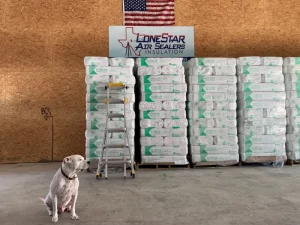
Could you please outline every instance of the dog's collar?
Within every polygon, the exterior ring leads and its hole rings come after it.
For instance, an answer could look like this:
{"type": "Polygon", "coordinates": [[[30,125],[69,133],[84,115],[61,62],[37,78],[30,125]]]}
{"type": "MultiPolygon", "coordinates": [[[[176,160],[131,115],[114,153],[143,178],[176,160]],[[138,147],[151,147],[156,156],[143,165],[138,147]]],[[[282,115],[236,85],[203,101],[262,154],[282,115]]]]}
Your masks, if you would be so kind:
{"type": "Polygon", "coordinates": [[[61,173],[69,180],[74,180],[78,177],[75,175],[71,178],[65,174],[65,173],[62,168],[62,165],[61,168],[61,173]]]}

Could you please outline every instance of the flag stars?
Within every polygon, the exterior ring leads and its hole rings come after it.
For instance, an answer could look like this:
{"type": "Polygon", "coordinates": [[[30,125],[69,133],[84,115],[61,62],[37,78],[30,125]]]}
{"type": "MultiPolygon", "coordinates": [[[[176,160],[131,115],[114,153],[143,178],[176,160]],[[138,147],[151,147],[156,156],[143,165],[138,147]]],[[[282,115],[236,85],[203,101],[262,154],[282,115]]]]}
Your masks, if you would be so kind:
{"type": "Polygon", "coordinates": [[[124,5],[125,11],[146,11],[146,0],[124,0],[124,5]]]}

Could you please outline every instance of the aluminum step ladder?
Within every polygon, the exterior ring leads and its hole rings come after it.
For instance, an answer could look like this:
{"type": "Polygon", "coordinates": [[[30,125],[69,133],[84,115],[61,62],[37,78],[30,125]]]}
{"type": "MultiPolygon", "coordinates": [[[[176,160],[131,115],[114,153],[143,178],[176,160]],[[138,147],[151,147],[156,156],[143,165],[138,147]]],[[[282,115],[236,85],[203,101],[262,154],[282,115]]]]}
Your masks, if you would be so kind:
{"type": "Polygon", "coordinates": [[[118,83],[110,82],[105,88],[107,92],[107,97],[104,101],[107,107],[107,111],[105,131],[102,148],[101,154],[99,158],[98,165],[96,173],[96,179],[100,179],[102,177],[102,173],[101,173],[103,166],[105,167],[104,171],[106,180],[108,177],[108,164],[124,164],[124,178],[126,178],[126,169],[128,164],[131,170],[130,174],[132,178],[135,178],[134,162],[132,150],[129,144],[129,140],[127,127],[126,120],[126,104],[130,103],[126,97],[126,90],[129,88],[123,83],[118,83]],[[114,133],[123,133],[124,144],[109,144],[108,141],[109,137],[113,137],[114,133]],[[123,118],[124,123],[124,127],[116,128],[109,128],[109,122],[115,118],[123,118]],[[107,154],[110,149],[123,149],[123,157],[108,157],[107,154]],[[122,100],[111,97],[110,90],[124,90],[124,99],[122,100]],[[123,104],[124,108],[123,113],[117,113],[110,111],[110,104],[123,104]],[[129,160],[128,157],[127,152],[129,152],[129,160]]]}

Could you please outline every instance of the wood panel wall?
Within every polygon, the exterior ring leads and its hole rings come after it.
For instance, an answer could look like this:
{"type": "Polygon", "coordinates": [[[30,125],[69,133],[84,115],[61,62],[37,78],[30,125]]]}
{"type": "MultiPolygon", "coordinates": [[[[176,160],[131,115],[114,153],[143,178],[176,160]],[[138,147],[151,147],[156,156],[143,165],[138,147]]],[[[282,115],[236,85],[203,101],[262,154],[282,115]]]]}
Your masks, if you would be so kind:
{"type": "MultiPolygon", "coordinates": [[[[83,57],[89,55],[108,56],[108,25],[122,25],[122,0],[53,0],[49,1],[35,0],[0,0],[0,163],[57,161],[70,154],[84,154],[85,108],[85,91],[83,57]],[[41,108],[50,108],[51,115],[46,116],[47,120],[41,113],[41,108]]],[[[208,0],[175,0],[176,14],[176,25],[190,25],[195,27],[195,42],[196,56],[222,56],[235,57],[247,55],[260,55],[293,56],[300,55],[300,31],[298,23],[300,16],[299,0],[208,0]]]]}

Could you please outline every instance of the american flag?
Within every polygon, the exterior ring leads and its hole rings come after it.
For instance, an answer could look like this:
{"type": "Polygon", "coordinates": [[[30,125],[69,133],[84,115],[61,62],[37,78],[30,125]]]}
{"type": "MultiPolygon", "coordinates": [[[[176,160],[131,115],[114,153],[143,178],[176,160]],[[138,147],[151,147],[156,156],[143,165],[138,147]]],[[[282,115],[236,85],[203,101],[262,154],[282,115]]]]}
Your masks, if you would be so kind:
{"type": "Polygon", "coordinates": [[[175,24],[174,5],[174,0],[123,0],[124,22],[124,26],[167,26],[175,24]]]}

